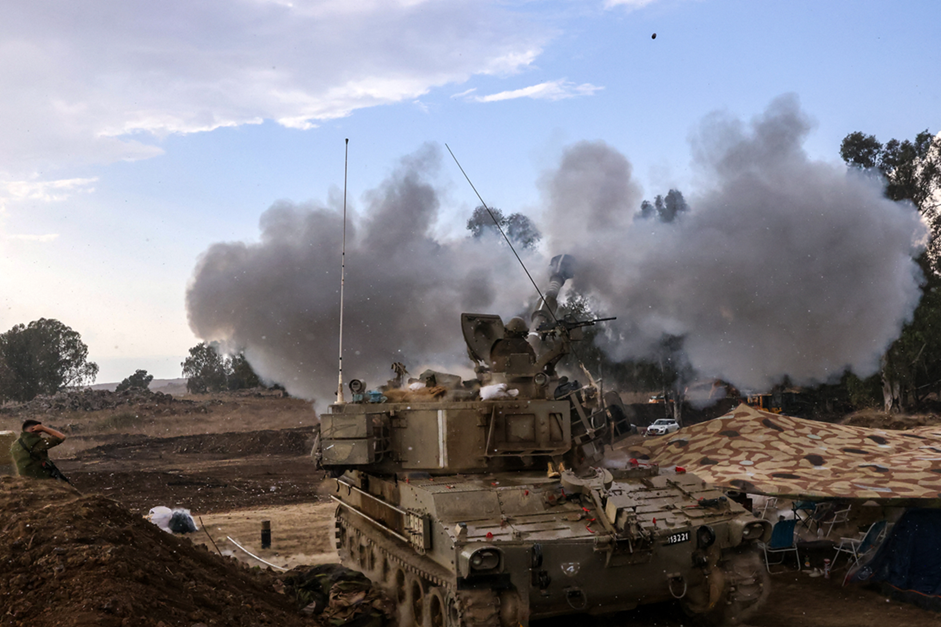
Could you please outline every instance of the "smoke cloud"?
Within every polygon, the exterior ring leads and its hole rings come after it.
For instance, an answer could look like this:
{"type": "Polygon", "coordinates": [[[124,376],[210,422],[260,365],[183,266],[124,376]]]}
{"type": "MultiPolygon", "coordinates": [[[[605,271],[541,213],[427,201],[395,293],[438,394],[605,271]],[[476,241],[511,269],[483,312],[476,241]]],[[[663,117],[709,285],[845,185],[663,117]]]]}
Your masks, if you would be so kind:
{"type": "MultiPolygon", "coordinates": [[[[799,385],[832,380],[848,368],[863,377],[876,371],[880,357],[918,304],[920,273],[914,261],[927,229],[912,205],[885,200],[878,182],[838,164],[810,160],[802,146],[811,126],[794,96],[783,96],[749,124],[720,114],[708,116],[691,137],[695,167],[706,184],[696,193],[683,189],[691,207],[672,223],[636,219],[642,197],[628,160],[604,142],[580,142],[568,148],[557,168],[541,177],[545,214],[533,217],[546,238],[539,251],[520,251],[542,286],[549,256],[569,252],[578,260],[572,288],[589,298],[595,313],[618,318],[604,327],[603,349],[617,360],[651,357],[665,334],[683,337],[681,361],[698,377],[721,378],[743,389],[765,390],[786,376],[799,385]]],[[[365,195],[361,212],[351,209],[347,229],[344,379],[363,378],[372,388],[390,378],[392,361],[404,362],[414,376],[428,366],[470,375],[459,323],[460,312],[496,313],[506,319],[529,311],[534,292],[503,243],[494,237],[440,241],[432,235],[443,195],[434,182],[441,151],[428,145],[406,158],[381,186],[365,195]]],[[[324,206],[278,202],[261,216],[259,243],[216,243],[201,257],[187,295],[190,325],[198,336],[245,352],[254,369],[267,380],[283,384],[294,395],[330,403],[336,391],[342,206],[336,200],[324,206]]]]}
{"type": "MultiPolygon", "coordinates": [[[[426,367],[455,368],[469,366],[460,327],[460,312],[499,313],[505,317],[520,314],[532,289],[526,290],[523,273],[505,271],[509,253],[494,237],[443,243],[432,237],[441,197],[432,180],[440,162],[440,149],[428,145],[406,158],[380,187],[366,194],[362,215],[350,208],[347,229],[344,331],[344,379],[362,378],[373,388],[392,377],[391,363],[403,362],[414,376],[426,367]]],[[[221,243],[211,246],[200,259],[186,297],[190,326],[200,338],[222,341],[228,350],[242,350],[257,373],[267,380],[283,384],[292,395],[331,403],[336,393],[338,357],[340,266],[343,221],[340,201],[325,207],[280,201],[261,215],[259,243],[221,243]]]]}
{"type": "Polygon", "coordinates": [[[577,144],[566,154],[558,171],[547,175],[544,185],[549,213],[549,247],[570,252],[580,261],[575,287],[592,298],[599,313],[619,316],[607,329],[604,350],[617,359],[650,356],[665,333],[684,337],[685,358],[698,376],[722,378],[744,389],[766,390],[786,376],[799,385],[822,382],[839,377],[847,367],[862,377],[877,371],[880,356],[910,317],[919,297],[920,272],[914,261],[927,229],[913,205],[885,200],[878,182],[836,164],[811,161],[801,146],[811,126],[794,96],[782,96],[750,124],[717,114],[707,117],[691,138],[695,165],[711,186],[690,199],[691,211],[673,223],[645,220],[627,223],[639,203],[624,157],[601,142],[577,144]],[[568,241],[568,224],[590,215],[598,230],[580,233],[586,238],[577,242],[568,241]],[[614,183],[599,171],[618,178],[614,183]]]}

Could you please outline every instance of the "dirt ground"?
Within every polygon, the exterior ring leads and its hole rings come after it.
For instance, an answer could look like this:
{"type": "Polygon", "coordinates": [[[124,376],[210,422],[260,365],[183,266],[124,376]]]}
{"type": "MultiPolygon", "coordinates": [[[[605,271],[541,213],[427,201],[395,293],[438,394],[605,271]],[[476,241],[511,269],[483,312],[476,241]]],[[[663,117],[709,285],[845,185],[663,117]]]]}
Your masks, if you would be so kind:
{"type": "Polygon", "coordinates": [[[248,505],[259,507],[317,501],[316,491],[322,478],[315,470],[309,456],[313,435],[312,426],[293,429],[194,435],[163,438],[140,436],[83,450],[58,465],[82,492],[100,492],[121,502],[134,513],[147,513],[153,506],[183,507],[203,513],[244,508],[248,505]]]}
{"type": "Polygon", "coordinates": [[[240,551],[230,538],[255,555],[274,565],[289,569],[298,566],[339,562],[333,531],[335,505],[331,502],[318,503],[306,503],[265,508],[237,510],[199,516],[199,522],[209,534],[197,534],[192,538],[194,542],[211,548],[213,543],[224,554],[252,566],[259,563],[240,551]],[[271,540],[270,548],[261,548],[261,521],[270,522],[271,540]]]}
{"type": "MultiPolygon", "coordinates": [[[[39,409],[0,412],[0,429],[19,430],[20,421],[30,416],[71,433],[69,441],[51,454],[79,492],[65,490],[42,496],[43,514],[27,517],[36,494],[11,479],[0,479],[0,563],[12,565],[0,579],[0,625],[126,625],[130,626],[308,624],[285,597],[273,591],[271,575],[227,538],[235,540],[248,551],[280,568],[335,562],[332,504],[327,496],[331,485],[308,459],[316,417],[307,402],[273,396],[231,395],[187,399],[189,404],[173,402],[152,409],[130,405],[94,411],[69,409],[60,414],[39,409]],[[189,508],[201,530],[182,540],[165,533],[141,518],[154,506],[189,508]],[[270,521],[272,544],[267,550],[260,547],[261,521],[270,521]]],[[[941,625],[941,615],[889,599],[875,590],[855,586],[841,587],[842,567],[829,581],[790,568],[772,576],[772,593],[764,612],[749,623],[755,627],[823,627],[903,625],[941,625]]],[[[606,618],[582,617],[543,621],[544,625],[624,625],[677,627],[693,623],[678,607],[665,603],[606,618]]],[[[812,566],[821,566],[830,551],[811,552],[812,566]]]]}
{"type": "Polygon", "coordinates": [[[166,627],[170,625],[275,625],[296,626],[317,624],[299,614],[292,599],[275,591],[276,579],[266,571],[248,569],[168,532],[133,514],[114,501],[95,494],[83,495],[63,482],[7,477],[0,478],[0,562],[5,566],[0,582],[0,624],[7,626],[93,627],[166,627]]]}

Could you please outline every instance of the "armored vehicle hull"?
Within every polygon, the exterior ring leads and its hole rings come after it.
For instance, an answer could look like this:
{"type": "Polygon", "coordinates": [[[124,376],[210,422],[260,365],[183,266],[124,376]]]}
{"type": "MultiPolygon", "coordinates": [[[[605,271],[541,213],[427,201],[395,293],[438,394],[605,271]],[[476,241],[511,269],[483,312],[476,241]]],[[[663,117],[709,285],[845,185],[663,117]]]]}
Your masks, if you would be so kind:
{"type": "MultiPolygon", "coordinates": [[[[521,411],[548,401],[345,405],[323,419],[323,454],[342,446],[335,424],[356,422],[355,416],[378,424],[372,437],[387,437],[387,448],[405,452],[394,459],[401,471],[387,474],[349,469],[336,478],[337,538],[341,559],[388,589],[400,604],[402,626],[524,626],[533,619],[573,613],[611,613],[643,604],[677,599],[689,612],[704,615],[719,623],[738,623],[759,608],[768,593],[767,573],[751,547],[769,533],[768,526],[691,474],[635,464],[619,470],[590,468],[582,472],[511,471],[500,451],[489,417],[503,414],[502,428],[526,415],[521,411]],[[498,472],[482,472],[467,460],[487,459],[485,443],[488,435],[498,472]],[[398,438],[414,432],[425,432],[424,443],[409,443],[398,438]],[[451,460],[468,474],[450,471],[451,460]],[[460,450],[448,449],[456,441],[460,450]]],[[[526,430],[516,426],[517,446],[531,445],[526,430]]],[[[539,431],[538,419],[532,419],[533,431],[539,431]]]]}
{"type": "Polygon", "coordinates": [[[461,319],[463,335],[475,367],[476,380],[427,371],[417,380],[406,381],[404,364],[392,364],[397,378],[378,390],[368,390],[364,381],[351,380],[352,403],[337,402],[321,418],[320,441],[313,454],[336,481],[338,547],[344,564],[362,571],[389,590],[400,604],[400,627],[526,627],[531,619],[578,613],[608,613],[675,598],[691,613],[728,623],[740,622],[758,609],[768,593],[767,575],[752,546],[770,537],[770,526],[681,468],[668,471],[632,460],[615,468],[604,458],[605,447],[632,432],[623,412],[606,405],[594,381],[584,386],[555,371],[587,322],[555,317],[556,295],[574,267],[571,259],[560,255],[550,264],[550,285],[532,316],[533,333],[520,317],[504,325],[499,316],[464,313],[461,319]]]}

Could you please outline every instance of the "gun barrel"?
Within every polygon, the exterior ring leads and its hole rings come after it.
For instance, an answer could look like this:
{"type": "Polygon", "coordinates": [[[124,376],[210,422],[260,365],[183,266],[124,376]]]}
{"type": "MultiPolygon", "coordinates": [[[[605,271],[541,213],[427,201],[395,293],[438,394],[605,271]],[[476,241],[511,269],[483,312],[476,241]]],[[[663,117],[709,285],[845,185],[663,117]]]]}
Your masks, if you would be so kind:
{"type": "Polygon", "coordinates": [[[598,318],[590,320],[577,322],[573,326],[579,327],[580,326],[590,326],[600,322],[604,322],[609,321],[616,320],[616,317],[606,317],[604,318],[598,318]]]}
{"type": "Polygon", "coordinates": [[[554,314],[558,305],[557,298],[560,291],[566,281],[574,276],[574,268],[575,262],[573,256],[564,254],[553,257],[550,263],[550,281],[543,298],[531,317],[531,328],[536,329],[548,322],[555,322],[554,314]]]}

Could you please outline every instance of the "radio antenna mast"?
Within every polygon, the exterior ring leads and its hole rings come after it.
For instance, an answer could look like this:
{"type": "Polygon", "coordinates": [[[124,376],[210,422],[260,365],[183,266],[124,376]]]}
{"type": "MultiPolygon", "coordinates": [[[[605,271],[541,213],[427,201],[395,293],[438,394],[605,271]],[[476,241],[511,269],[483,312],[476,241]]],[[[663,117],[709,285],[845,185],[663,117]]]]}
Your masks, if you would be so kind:
{"type": "Polygon", "coordinates": [[[341,260],[340,303],[339,326],[339,361],[337,395],[336,401],[338,405],[345,402],[343,391],[343,329],[344,307],[345,265],[345,244],[346,240],[347,188],[348,162],[348,149],[349,139],[345,138],[344,176],[343,213],[341,260]]]}

